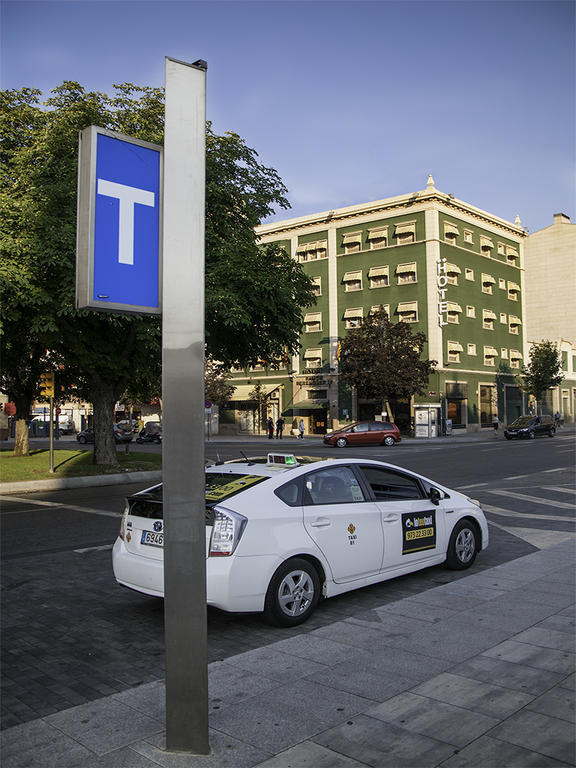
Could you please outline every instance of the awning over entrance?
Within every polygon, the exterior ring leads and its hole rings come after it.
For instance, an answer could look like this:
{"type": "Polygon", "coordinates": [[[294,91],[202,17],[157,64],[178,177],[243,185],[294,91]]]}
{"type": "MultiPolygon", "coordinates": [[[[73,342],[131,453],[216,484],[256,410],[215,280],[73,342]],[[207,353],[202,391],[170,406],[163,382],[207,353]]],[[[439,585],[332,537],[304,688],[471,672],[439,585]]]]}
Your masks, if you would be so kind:
{"type": "Polygon", "coordinates": [[[328,404],[328,400],[322,401],[303,400],[297,403],[294,403],[288,407],[283,410],[286,411],[313,410],[319,410],[326,409],[328,404]]]}
{"type": "MultiPolygon", "coordinates": [[[[233,393],[230,398],[230,401],[253,401],[254,399],[249,395],[255,389],[255,384],[249,384],[247,385],[240,385],[236,386],[233,393]]],[[[266,395],[270,394],[274,390],[278,388],[279,384],[262,384],[262,393],[266,395]]]]}

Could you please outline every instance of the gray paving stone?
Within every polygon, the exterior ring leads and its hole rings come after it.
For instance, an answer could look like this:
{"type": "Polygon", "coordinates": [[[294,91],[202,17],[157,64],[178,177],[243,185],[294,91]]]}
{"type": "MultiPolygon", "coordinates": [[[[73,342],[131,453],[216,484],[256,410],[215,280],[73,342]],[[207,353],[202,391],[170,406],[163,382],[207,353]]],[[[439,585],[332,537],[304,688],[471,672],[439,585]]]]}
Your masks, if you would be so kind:
{"type": "Polygon", "coordinates": [[[126,747],[107,754],[95,757],[85,762],[78,764],[78,768],[158,768],[158,763],[137,752],[130,747],[126,747]]]}
{"type": "Polygon", "coordinates": [[[199,756],[170,752],[166,752],[165,732],[132,745],[132,749],[140,755],[152,761],[155,766],[161,766],[165,768],[251,768],[270,757],[270,754],[251,745],[233,738],[227,735],[212,729],[209,732],[209,742],[212,754],[199,756]]]}
{"type": "Polygon", "coordinates": [[[267,646],[228,658],[226,663],[239,668],[268,678],[275,681],[284,682],[290,682],[297,677],[304,677],[321,670],[326,666],[309,660],[298,658],[290,654],[278,652],[267,646]]]}
{"type": "Polygon", "coordinates": [[[273,650],[299,657],[308,659],[325,665],[330,666],[346,661],[350,656],[350,646],[310,634],[306,634],[280,641],[269,647],[273,650]]]}
{"type": "Polygon", "coordinates": [[[407,617],[416,618],[421,621],[425,621],[434,623],[454,615],[458,612],[456,609],[444,606],[430,605],[420,602],[404,600],[385,605],[380,608],[375,609],[375,613],[379,616],[385,616],[391,614],[396,614],[407,617]]]}
{"type": "Polygon", "coordinates": [[[560,768],[569,764],[544,756],[539,753],[485,735],[463,749],[457,754],[442,763],[442,768],[505,768],[545,768],[560,768]]]}
{"type": "Polygon", "coordinates": [[[576,656],[570,653],[541,647],[524,642],[519,642],[515,639],[506,641],[484,651],[481,655],[496,658],[515,663],[520,663],[540,669],[544,669],[568,675],[573,672],[576,666],[576,656]]]}
{"type": "Polygon", "coordinates": [[[282,684],[277,681],[225,662],[215,662],[209,665],[208,673],[209,693],[209,705],[210,711],[217,711],[225,706],[236,703],[276,688],[282,684]]]}
{"type": "Polygon", "coordinates": [[[361,715],[342,725],[324,732],[313,738],[315,742],[374,768],[428,768],[436,766],[456,752],[454,747],[389,723],[385,724],[373,718],[361,715]]]}
{"type": "Polygon", "coordinates": [[[306,741],[289,749],[258,765],[257,768],[363,768],[365,765],[313,742],[306,741]]]}
{"type": "Polygon", "coordinates": [[[366,711],[365,715],[390,723],[455,746],[463,747],[499,723],[497,719],[448,704],[411,693],[405,692],[388,700],[381,704],[366,711]]]}
{"type": "Polygon", "coordinates": [[[486,715],[490,717],[499,718],[507,717],[534,700],[534,696],[453,674],[443,673],[411,690],[414,693],[425,696],[486,715]]]}
{"type": "Polygon", "coordinates": [[[165,720],[165,688],[164,681],[159,681],[130,689],[121,693],[115,694],[108,699],[114,701],[122,705],[128,706],[148,716],[157,720],[164,726],[165,720]]]}
{"type": "Polygon", "coordinates": [[[576,617],[556,614],[548,617],[540,622],[537,626],[541,627],[554,629],[560,631],[566,632],[574,635],[576,624],[576,617]]]}
{"type": "Polygon", "coordinates": [[[574,634],[538,626],[539,627],[532,627],[516,635],[515,639],[519,642],[523,642],[538,646],[572,653],[576,653],[576,637],[574,634]]]}
{"type": "Polygon", "coordinates": [[[449,669],[451,673],[488,683],[501,686],[537,696],[548,690],[556,684],[560,684],[565,679],[563,675],[546,670],[536,669],[532,667],[485,656],[478,656],[449,669]]]}
{"type": "Polygon", "coordinates": [[[490,735],[501,740],[526,748],[572,765],[576,759],[573,725],[564,720],[555,719],[536,712],[524,710],[521,712],[517,712],[493,730],[490,735]]]}
{"type": "Polygon", "coordinates": [[[573,673],[560,682],[558,684],[559,687],[566,688],[570,690],[576,690],[576,673],[573,673]]]}
{"type": "Polygon", "coordinates": [[[50,766],[66,767],[78,765],[81,760],[93,757],[93,753],[73,739],[42,720],[36,721],[11,728],[2,732],[0,756],[2,768],[46,768],[50,766]]]}
{"type": "Polygon", "coordinates": [[[525,708],[528,710],[535,711],[548,716],[566,720],[576,725],[575,703],[576,691],[559,687],[555,687],[546,693],[538,697],[525,708]]]}
{"type": "Polygon", "coordinates": [[[147,716],[127,706],[108,699],[101,699],[46,717],[46,722],[100,755],[125,746],[162,730],[163,726],[159,720],[147,716]]]}
{"type": "Polygon", "coordinates": [[[556,613],[556,609],[543,602],[537,603],[521,600],[514,596],[505,595],[503,598],[486,603],[471,611],[467,611],[464,618],[480,627],[500,628],[514,634],[522,631],[538,622],[541,622],[556,613]]]}
{"type": "Polygon", "coordinates": [[[392,671],[379,670],[376,666],[360,658],[356,661],[351,661],[329,668],[322,672],[313,674],[308,679],[337,690],[361,696],[372,702],[380,702],[402,691],[412,688],[416,682],[412,677],[404,677],[400,674],[392,671]]]}

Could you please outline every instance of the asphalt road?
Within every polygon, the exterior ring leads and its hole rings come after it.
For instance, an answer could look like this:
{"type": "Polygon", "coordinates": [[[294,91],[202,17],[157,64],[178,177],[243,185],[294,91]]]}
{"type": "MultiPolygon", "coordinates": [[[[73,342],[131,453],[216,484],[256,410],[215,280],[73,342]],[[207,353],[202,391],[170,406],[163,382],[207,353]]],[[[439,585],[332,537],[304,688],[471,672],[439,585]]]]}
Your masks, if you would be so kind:
{"type": "MultiPolygon", "coordinates": [[[[163,602],[118,587],[112,575],[110,551],[118,530],[124,496],[142,485],[123,485],[41,493],[2,499],[2,727],[7,727],[163,677],[163,602]]],[[[574,536],[574,433],[561,433],[553,439],[509,443],[491,438],[457,442],[443,441],[381,448],[329,449],[314,441],[209,442],[206,446],[206,458],[231,459],[278,450],[321,456],[363,456],[382,459],[419,472],[451,487],[464,491],[481,500],[490,524],[491,546],[477,558],[474,570],[482,570],[574,536]]],[[[309,622],[295,629],[269,628],[258,615],[228,615],[212,608],[208,612],[208,656],[213,661],[286,638],[295,632],[306,633],[350,615],[369,619],[373,607],[462,577],[462,573],[436,567],[324,601],[309,622]]]]}

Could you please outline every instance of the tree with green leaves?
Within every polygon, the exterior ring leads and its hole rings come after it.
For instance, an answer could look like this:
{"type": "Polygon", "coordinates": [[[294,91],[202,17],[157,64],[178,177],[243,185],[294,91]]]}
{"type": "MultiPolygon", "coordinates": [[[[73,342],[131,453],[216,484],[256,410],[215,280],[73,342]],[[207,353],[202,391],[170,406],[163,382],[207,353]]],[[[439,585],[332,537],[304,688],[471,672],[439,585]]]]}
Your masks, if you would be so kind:
{"type": "Polygon", "coordinates": [[[356,389],[360,397],[368,399],[380,399],[384,402],[394,398],[408,398],[416,394],[422,394],[427,390],[429,377],[435,368],[436,362],[421,358],[427,339],[423,332],[414,333],[409,324],[404,322],[392,323],[383,309],[364,319],[363,324],[350,330],[340,344],[341,379],[356,389]]]}
{"type": "Polygon", "coordinates": [[[531,344],[528,364],[522,367],[520,379],[522,391],[534,396],[539,408],[546,393],[549,389],[560,385],[564,378],[562,371],[562,359],[556,344],[548,339],[538,343],[531,344]]]}
{"type": "MultiPolygon", "coordinates": [[[[0,294],[5,322],[0,332],[4,359],[0,388],[16,403],[18,422],[23,425],[20,449],[27,453],[26,420],[38,391],[39,372],[48,358],[58,368],[64,391],[90,400],[94,407],[95,438],[94,461],[113,468],[117,462],[112,427],[114,405],[127,388],[144,390],[160,380],[161,350],[160,321],[156,318],[119,315],[75,309],[75,250],[78,132],[92,124],[161,145],[163,141],[164,102],[162,89],[123,84],[114,86],[114,95],[86,91],[76,82],[63,82],[43,104],[39,90],[27,89],[0,92],[0,126],[4,140],[0,154],[0,176],[3,186],[0,239],[0,294]]],[[[206,333],[207,353],[225,365],[250,365],[261,358],[279,358],[284,348],[297,350],[304,308],[314,302],[312,286],[299,265],[277,246],[260,247],[253,227],[277,208],[288,208],[285,188],[275,170],[259,164],[257,155],[235,132],[217,136],[209,123],[206,136],[206,333]]]]}

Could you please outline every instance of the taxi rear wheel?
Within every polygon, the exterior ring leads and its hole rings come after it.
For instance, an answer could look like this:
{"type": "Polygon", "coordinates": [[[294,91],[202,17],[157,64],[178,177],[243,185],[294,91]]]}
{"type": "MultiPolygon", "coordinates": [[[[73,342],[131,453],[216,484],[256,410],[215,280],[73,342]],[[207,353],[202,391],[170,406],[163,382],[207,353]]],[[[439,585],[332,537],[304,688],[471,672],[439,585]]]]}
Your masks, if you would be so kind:
{"type": "Polygon", "coordinates": [[[474,525],[467,520],[461,520],[455,527],[452,533],[448,547],[445,564],[449,569],[458,570],[462,570],[471,566],[476,558],[478,550],[478,534],[474,525]]]}
{"type": "Polygon", "coordinates": [[[295,626],[307,620],[313,612],[318,602],[320,595],[320,580],[317,570],[307,561],[300,558],[294,558],[282,564],[277,570],[271,580],[266,596],[264,614],[266,620],[277,626],[295,626]]]}

